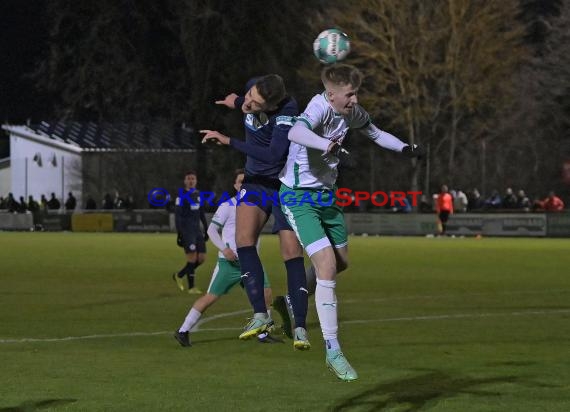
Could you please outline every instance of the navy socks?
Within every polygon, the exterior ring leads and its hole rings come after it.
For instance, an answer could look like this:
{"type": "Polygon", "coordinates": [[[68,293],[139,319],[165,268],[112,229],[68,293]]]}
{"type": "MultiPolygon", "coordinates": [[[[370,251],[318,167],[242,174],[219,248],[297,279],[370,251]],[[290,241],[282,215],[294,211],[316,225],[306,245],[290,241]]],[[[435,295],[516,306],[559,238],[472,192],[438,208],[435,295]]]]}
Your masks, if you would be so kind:
{"type": "Polygon", "coordinates": [[[266,313],[267,311],[264,296],[264,282],[263,269],[257,250],[255,246],[238,247],[237,250],[240,263],[243,283],[249,299],[255,313],[266,313]]]}

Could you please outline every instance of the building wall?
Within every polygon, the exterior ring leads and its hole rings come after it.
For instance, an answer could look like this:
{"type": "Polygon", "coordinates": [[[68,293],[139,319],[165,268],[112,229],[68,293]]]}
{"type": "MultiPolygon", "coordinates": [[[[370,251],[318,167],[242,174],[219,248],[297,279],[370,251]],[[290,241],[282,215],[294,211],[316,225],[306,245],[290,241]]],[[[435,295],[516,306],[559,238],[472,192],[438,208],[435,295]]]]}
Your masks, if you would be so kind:
{"type": "Polygon", "coordinates": [[[27,201],[28,196],[32,194],[37,201],[44,195],[49,199],[53,192],[63,205],[69,192],[73,192],[78,201],[78,205],[82,204],[81,158],[80,154],[75,153],[25,138],[11,133],[10,140],[11,178],[11,191],[16,199],[23,195],[27,201]]]}
{"type": "Polygon", "coordinates": [[[10,161],[0,160],[0,197],[6,197],[11,189],[11,172],[10,161]]]}

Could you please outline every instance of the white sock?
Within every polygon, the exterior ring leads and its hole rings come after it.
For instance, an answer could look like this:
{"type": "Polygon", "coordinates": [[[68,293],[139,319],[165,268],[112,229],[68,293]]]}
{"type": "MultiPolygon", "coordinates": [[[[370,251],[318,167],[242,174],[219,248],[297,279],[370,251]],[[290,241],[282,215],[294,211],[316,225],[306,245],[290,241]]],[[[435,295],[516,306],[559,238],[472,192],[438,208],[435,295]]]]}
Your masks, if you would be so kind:
{"type": "Polygon", "coordinates": [[[337,312],[337,301],[335,291],[336,281],[332,280],[325,280],[317,279],[317,283],[315,293],[315,302],[324,340],[326,341],[337,340],[338,327],[337,312]]]}
{"type": "Polygon", "coordinates": [[[179,330],[179,332],[186,332],[192,329],[199,320],[202,314],[202,313],[197,310],[193,308],[192,307],[179,330]]]}
{"type": "Polygon", "coordinates": [[[268,308],[267,313],[269,317],[270,319],[271,317],[271,310],[269,309],[268,308]]]}

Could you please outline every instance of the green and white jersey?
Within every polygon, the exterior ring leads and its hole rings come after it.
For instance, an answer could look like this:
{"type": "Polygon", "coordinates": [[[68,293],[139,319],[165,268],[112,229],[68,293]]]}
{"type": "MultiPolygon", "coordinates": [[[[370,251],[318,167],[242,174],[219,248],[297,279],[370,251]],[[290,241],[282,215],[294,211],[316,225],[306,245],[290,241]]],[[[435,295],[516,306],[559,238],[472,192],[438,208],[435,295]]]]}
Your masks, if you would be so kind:
{"type": "MultiPolygon", "coordinates": [[[[340,159],[331,154],[324,154],[321,150],[309,148],[293,142],[290,146],[287,161],[280,174],[280,181],[288,187],[297,188],[332,189],[336,181],[338,173],[337,168],[340,159]]],[[[368,113],[359,105],[355,105],[349,115],[343,115],[335,113],[324,92],[313,97],[302,114],[295,121],[304,123],[316,134],[333,142],[342,143],[349,129],[353,129],[365,127],[371,123],[368,113]]]]}
{"type": "MultiPolygon", "coordinates": [[[[213,216],[211,222],[222,229],[221,237],[224,244],[228,247],[237,255],[237,248],[235,239],[236,229],[236,213],[237,201],[236,197],[233,197],[227,201],[222,202],[213,216]]],[[[218,253],[218,257],[226,259],[220,250],[218,253]]],[[[259,252],[260,241],[258,239],[257,248],[259,252]]]]}
{"type": "MultiPolygon", "coordinates": [[[[236,222],[236,206],[237,200],[235,196],[228,201],[221,203],[212,218],[211,222],[223,229],[221,236],[224,244],[237,254],[237,249],[235,240],[236,222]]],[[[220,250],[218,253],[218,257],[224,258],[223,254],[220,250]]]]}

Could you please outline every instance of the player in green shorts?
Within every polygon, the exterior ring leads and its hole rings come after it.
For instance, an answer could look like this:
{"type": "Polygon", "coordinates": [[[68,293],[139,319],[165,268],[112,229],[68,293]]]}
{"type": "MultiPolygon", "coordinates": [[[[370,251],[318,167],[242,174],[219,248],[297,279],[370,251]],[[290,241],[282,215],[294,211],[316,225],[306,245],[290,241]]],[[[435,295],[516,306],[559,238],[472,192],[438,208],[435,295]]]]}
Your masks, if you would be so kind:
{"type": "Polygon", "coordinates": [[[357,379],[358,375],[349,363],[341,350],[338,337],[337,302],[335,290],[337,273],[347,268],[348,243],[343,211],[335,202],[337,167],[342,158],[349,154],[341,145],[349,129],[360,130],[377,145],[412,157],[420,154],[417,145],[409,145],[394,136],[379,129],[372,123],[367,112],[358,104],[357,93],[362,81],[362,75],[356,67],[344,64],[335,64],[324,68],[320,76],[326,91],[314,96],[289,132],[288,137],[291,142],[287,162],[280,174],[281,185],[280,194],[282,208],[316,270],[315,302],[326,348],[326,364],[341,380],[350,381],[357,379]]]}
{"type": "MultiPolygon", "coordinates": [[[[175,339],[183,346],[191,346],[189,332],[198,322],[204,312],[224,295],[228,293],[233,287],[240,283],[241,277],[241,270],[237,256],[235,240],[235,219],[237,198],[233,197],[229,201],[221,203],[213,217],[207,231],[211,241],[219,250],[218,261],[213,273],[209,287],[205,295],[196,300],[179,329],[174,334],[175,339]]],[[[264,296],[268,308],[272,301],[272,293],[268,278],[264,272],[264,296]]],[[[234,188],[239,192],[244,178],[244,173],[241,169],[236,171],[234,184],[234,188]]],[[[263,342],[270,341],[267,332],[258,336],[259,340],[263,342]]]]}

